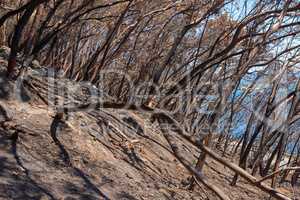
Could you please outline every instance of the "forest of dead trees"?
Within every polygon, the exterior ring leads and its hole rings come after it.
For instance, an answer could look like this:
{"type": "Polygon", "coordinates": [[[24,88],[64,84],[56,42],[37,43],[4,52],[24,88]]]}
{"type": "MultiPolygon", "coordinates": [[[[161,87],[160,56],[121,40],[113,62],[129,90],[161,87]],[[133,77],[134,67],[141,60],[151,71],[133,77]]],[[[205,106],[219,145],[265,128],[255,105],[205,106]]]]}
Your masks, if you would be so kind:
{"type": "MultiPolygon", "coordinates": [[[[163,124],[172,124],[183,137],[203,150],[195,166],[189,166],[180,155],[175,155],[196,177],[190,179],[189,190],[194,188],[194,180],[199,181],[216,192],[221,199],[229,199],[219,189],[201,179],[201,170],[207,156],[212,157],[228,167],[236,173],[231,182],[233,188],[241,176],[277,199],[290,199],[276,192],[277,185],[289,181],[293,187],[300,183],[300,96],[300,2],[296,0],[256,0],[250,1],[228,0],[50,0],[0,0],[0,46],[8,46],[10,50],[6,76],[10,79],[16,79],[19,75],[18,71],[26,70],[26,64],[38,59],[41,66],[52,69],[66,78],[80,82],[90,82],[110,96],[108,107],[118,108],[139,109],[145,112],[154,111],[153,117],[163,124]],[[24,60],[22,69],[17,66],[18,56],[24,60]],[[270,186],[260,184],[268,179],[273,180],[270,186]],[[263,178],[254,179],[258,176],[263,178]]],[[[168,141],[168,129],[162,128],[168,141]]],[[[177,154],[175,146],[173,154],[177,154]]]]}

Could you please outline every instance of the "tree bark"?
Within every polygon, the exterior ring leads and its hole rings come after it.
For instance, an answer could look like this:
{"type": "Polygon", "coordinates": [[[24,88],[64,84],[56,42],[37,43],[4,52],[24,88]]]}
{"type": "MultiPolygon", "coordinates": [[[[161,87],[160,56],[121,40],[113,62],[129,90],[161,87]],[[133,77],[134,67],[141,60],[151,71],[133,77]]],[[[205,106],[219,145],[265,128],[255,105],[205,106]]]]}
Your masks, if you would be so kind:
{"type": "Polygon", "coordinates": [[[19,50],[19,44],[21,40],[22,34],[23,31],[30,18],[34,11],[38,6],[46,1],[47,0],[32,0],[27,6],[24,13],[16,25],[12,40],[11,47],[11,51],[9,57],[7,69],[7,76],[10,77],[14,71],[16,66],[16,60],[17,54],[19,50]]]}

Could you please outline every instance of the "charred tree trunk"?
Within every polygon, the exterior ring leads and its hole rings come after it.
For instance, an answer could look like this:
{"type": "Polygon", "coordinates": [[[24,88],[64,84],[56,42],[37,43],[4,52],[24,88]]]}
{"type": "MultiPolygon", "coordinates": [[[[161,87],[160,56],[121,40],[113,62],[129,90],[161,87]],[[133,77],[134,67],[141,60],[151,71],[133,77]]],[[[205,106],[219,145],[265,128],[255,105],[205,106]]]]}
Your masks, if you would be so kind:
{"type": "MultiPolygon", "coordinates": [[[[195,168],[200,173],[202,172],[204,164],[205,164],[206,157],[207,157],[206,153],[202,152],[201,152],[198,158],[195,168]]],[[[211,134],[207,135],[204,139],[203,145],[208,146],[211,142],[212,135],[211,134]]],[[[198,177],[191,177],[190,182],[188,188],[189,190],[193,190],[196,180],[194,180],[198,177]]]]}
{"type": "MultiPolygon", "coordinates": [[[[279,145],[278,146],[278,150],[277,150],[278,152],[275,164],[274,169],[273,171],[277,171],[279,167],[282,157],[284,153],[284,150],[286,135],[287,134],[283,133],[280,139],[279,145]]],[[[274,175],[274,176],[272,180],[272,187],[275,188],[276,186],[278,174],[274,175]]]]}
{"type": "Polygon", "coordinates": [[[23,31],[25,27],[33,13],[36,8],[46,0],[32,0],[28,5],[24,13],[18,22],[15,28],[15,30],[12,39],[11,47],[11,51],[9,57],[7,69],[7,76],[11,76],[15,69],[16,65],[16,60],[17,54],[19,50],[19,44],[21,40],[22,34],[23,31]]]}
{"type": "MultiPolygon", "coordinates": [[[[292,158],[293,158],[295,151],[296,148],[298,144],[300,137],[300,135],[299,135],[296,141],[293,146],[292,151],[289,157],[289,159],[287,165],[288,166],[290,166],[292,158]]],[[[287,171],[285,171],[280,181],[281,183],[285,181],[289,173],[288,169],[287,171]]]]}
{"type": "MultiPolygon", "coordinates": [[[[246,162],[247,161],[243,160],[243,154],[245,153],[245,149],[248,142],[249,135],[253,120],[254,120],[254,114],[252,113],[249,120],[244,134],[242,140],[243,140],[241,149],[240,153],[239,166],[244,169],[246,168],[246,162]]],[[[236,183],[238,179],[238,173],[236,173],[231,183],[232,186],[236,185],[236,183]]]]}

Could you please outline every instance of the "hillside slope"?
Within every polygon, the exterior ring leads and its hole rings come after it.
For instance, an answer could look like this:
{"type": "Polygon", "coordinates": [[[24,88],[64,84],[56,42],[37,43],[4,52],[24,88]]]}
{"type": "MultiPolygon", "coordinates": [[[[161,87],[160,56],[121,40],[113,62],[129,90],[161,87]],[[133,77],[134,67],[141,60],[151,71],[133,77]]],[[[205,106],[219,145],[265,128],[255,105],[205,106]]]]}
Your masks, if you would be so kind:
{"type": "MultiPolygon", "coordinates": [[[[176,159],[156,123],[151,123],[147,114],[123,109],[106,109],[71,112],[65,120],[55,120],[54,108],[46,104],[42,99],[47,96],[47,87],[44,87],[47,83],[42,75],[33,70],[30,74],[32,86],[25,85],[22,90],[29,99],[22,101],[15,97],[17,91],[12,89],[12,82],[5,86],[13,91],[8,97],[1,96],[0,103],[7,113],[1,111],[0,142],[0,199],[82,199],[127,199],[131,200],[138,199],[150,200],[177,199],[218,199],[209,191],[202,185],[195,187],[194,191],[186,190],[186,181],[190,174],[176,159]],[[45,89],[43,94],[34,93],[34,82],[36,87],[45,89]],[[9,115],[9,120],[5,122],[4,115],[9,115]]],[[[205,175],[209,180],[220,188],[231,198],[243,200],[254,199],[268,199],[269,196],[241,180],[236,187],[228,186],[233,173],[219,164],[209,158],[204,170],[205,175]]],[[[177,143],[186,159],[192,163],[196,161],[199,151],[186,141],[174,134],[177,143]]],[[[292,197],[292,191],[282,188],[278,190],[292,197]]],[[[1,70],[5,70],[5,62],[3,61],[1,70]]],[[[61,80],[57,81],[62,85],[66,80],[61,80]]]]}

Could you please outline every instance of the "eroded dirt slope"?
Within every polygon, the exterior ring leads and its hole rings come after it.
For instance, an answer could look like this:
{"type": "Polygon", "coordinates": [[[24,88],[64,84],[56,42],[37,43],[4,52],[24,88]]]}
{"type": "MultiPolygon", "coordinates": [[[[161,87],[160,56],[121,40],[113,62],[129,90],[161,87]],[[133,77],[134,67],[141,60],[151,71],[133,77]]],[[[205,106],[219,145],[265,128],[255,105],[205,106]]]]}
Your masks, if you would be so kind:
{"type": "MultiPolygon", "coordinates": [[[[106,109],[71,112],[66,120],[60,121],[55,121],[53,108],[45,104],[41,97],[27,88],[25,94],[30,97],[24,101],[19,100],[14,96],[15,92],[10,96],[5,96],[5,90],[12,89],[12,84],[2,88],[0,103],[7,113],[0,112],[0,199],[83,199],[127,199],[131,200],[138,199],[150,200],[187,199],[201,200],[206,199],[218,199],[203,186],[196,186],[193,192],[186,189],[186,180],[190,175],[173,155],[169,146],[158,127],[157,123],[150,122],[148,114],[120,109],[106,109]],[[5,115],[9,115],[9,121],[5,122],[5,115]]],[[[268,195],[240,180],[236,187],[230,187],[229,182],[234,173],[208,158],[204,171],[206,177],[224,191],[231,199],[269,199],[268,195]]],[[[198,150],[178,136],[174,134],[178,146],[186,159],[194,164],[199,153],[198,150]]],[[[280,191],[290,196],[297,196],[292,191],[282,187],[280,191]]],[[[42,78],[36,86],[43,88],[44,83],[42,78]]]]}

